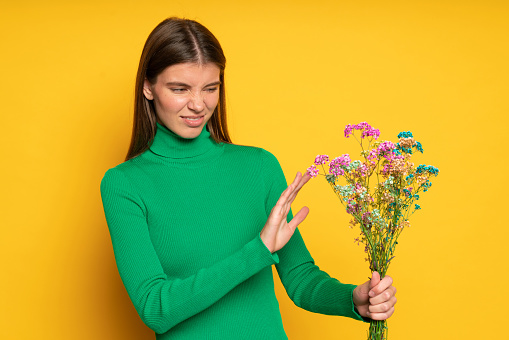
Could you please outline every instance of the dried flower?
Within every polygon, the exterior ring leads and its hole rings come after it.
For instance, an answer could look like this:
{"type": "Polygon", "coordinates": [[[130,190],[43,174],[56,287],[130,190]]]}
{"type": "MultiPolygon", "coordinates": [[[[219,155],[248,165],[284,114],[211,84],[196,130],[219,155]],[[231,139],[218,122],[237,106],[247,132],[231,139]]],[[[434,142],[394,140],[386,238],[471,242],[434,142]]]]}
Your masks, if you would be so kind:
{"type": "Polygon", "coordinates": [[[314,164],[317,165],[322,165],[329,161],[329,156],[327,155],[318,155],[315,159],[314,164]]]}
{"type": "Polygon", "coordinates": [[[319,174],[319,170],[317,169],[315,165],[313,165],[309,167],[306,172],[313,178],[317,176],[319,174]]]}
{"type": "Polygon", "coordinates": [[[324,171],[329,173],[323,174],[352,218],[349,223],[350,228],[359,225],[362,235],[354,240],[365,245],[371,271],[377,271],[384,276],[392,259],[398,237],[402,230],[410,225],[409,216],[422,207],[414,202],[420,200],[420,192],[427,192],[432,185],[430,177],[437,176],[439,171],[436,167],[422,164],[416,168],[411,160],[413,150],[424,152],[421,143],[417,142],[410,131],[398,133],[399,142],[395,144],[390,141],[376,141],[380,135],[380,131],[374,128],[366,122],[346,125],[344,132],[345,137],[360,135],[359,143],[362,149],[361,154],[363,160],[352,160],[348,153],[330,160],[328,155],[318,155],[315,159],[314,163],[307,171],[312,177],[316,177],[320,172],[315,165],[321,165],[324,171]],[[369,184],[376,180],[372,190],[369,184]],[[367,140],[368,147],[363,144],[363,140],[367,140]]]}

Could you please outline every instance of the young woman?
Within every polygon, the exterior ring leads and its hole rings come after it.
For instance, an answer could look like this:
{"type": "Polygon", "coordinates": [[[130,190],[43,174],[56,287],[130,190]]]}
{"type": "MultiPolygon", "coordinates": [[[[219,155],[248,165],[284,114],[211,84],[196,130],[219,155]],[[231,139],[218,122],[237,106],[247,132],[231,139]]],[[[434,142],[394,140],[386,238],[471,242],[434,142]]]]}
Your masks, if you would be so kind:
{"type": "Polygon", "coordinates": [[[370,281],[358,286],[341,283],[318,268],[307,250],[297,227],[306,217],[309,209],[303,208],[293,218],[289,208],[299,191],[310,178],[299,173],[288,187],[279,163],[273,155],[262,149],[231,144],[226,122],[224,70],[226,61],[219,42],[205,27],[192,20],[170,18],[160,23],[149,36],[142,52],[136,83],[134,126],[131,143],[125,162],[107,171],[101,183],[101,194],[119,273],[135,308],[146,325],[155,331],[157,339],[254,339],[275,340],[286,339],[275,294],[271,266],[275,265],[280,278],[289,296],[297,306],[316,313],[346,316],[360,320],[364,318],[386,319],[393,313],[396,300],[391,277],[380,279],[376,271],[370,281]]]}

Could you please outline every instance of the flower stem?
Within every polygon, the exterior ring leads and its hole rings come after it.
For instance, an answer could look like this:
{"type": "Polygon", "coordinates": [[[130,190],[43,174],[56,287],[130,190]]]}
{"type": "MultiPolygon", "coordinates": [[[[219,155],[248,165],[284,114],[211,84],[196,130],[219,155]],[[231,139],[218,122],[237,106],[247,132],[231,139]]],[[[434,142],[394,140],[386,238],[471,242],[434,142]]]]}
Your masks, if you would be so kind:
{"type": "Polygon", "coordinates": [[[387,321],[385,320],[371,320],[370,325],[368,336],[368,340],[387,340],[388,338],[388,332],[387,321]]]}

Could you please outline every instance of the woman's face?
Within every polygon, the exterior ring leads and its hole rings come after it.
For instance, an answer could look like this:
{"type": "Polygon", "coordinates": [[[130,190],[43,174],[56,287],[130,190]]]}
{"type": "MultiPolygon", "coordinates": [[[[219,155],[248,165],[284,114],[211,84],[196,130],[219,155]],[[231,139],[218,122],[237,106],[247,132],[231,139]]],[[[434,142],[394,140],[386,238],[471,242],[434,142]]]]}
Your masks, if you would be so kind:
{"type": "Polygon", "coordinates": [[[194,138],[198,136],[211,117],[218,103],[219,98],[220,70],[216,64],[212,63],[203,64],[191,63],[182,63],[170,66],[157,76],[156,82],[152,84],[146,79],[144,85],[144,96],[153,102],[158,121],[180,137],[187,138],[194,138]]]}

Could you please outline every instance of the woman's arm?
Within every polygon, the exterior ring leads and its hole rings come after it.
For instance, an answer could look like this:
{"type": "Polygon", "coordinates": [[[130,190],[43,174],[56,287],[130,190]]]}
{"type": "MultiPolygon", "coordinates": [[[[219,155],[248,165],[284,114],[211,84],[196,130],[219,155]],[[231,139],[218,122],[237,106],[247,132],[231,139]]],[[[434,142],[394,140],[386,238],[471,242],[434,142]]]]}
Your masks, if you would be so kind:
{"type": "MultiPolygon", "coordinates": [[[[297,228],[286,245],[277,252],[280,260],[276,268],[288,295],[297,306],[312,312],[331,315],[340,315],[362,320],[364,319],[356,312],[353,300],[353,292],[357,285],[345,284],[340,282],[336,279],[330,277],[326,272],[322,271],[315,265],[314,261],[306,247],[298,229],[297,228]]],[[[272,154],[265,152],[264,163],[265,184],[267,192],[266,208],[267,214],[277,202],[281,193],[285,191],[286,181],[282,170],[277,160],[272,154]]],[[[292,215],[289,211],[288,222],[292,220],[292,215]]]]}
{"type": "Polygon", "coordinates": [[[330,315],[338,315],[353,318],[359,320],[363,320],[361,316],[356,311],[353,299],[353,293],[356,285],[342,283],[336,279],[331,277],[325,272],[315,265],[314,261],[307,249],[298,230],[297,230],[288,244],[278,252],[280,262],[275,266],[288,295],[296,305],[304,309],[312,312],[330,315]]]}
{"type": "Polygon", "coordinates": [[[278,262],[278,257],[267,249],[259,235],[235,253],[207,268],[201,269],[193,275],[183,279],[170,279],[164,272],[151,241],[147,224],[146,209],[142,200],[121,171],[116,169],[110,169],[105,175],[101,183],[101,192],[105,214],[110,233],[119,274],[138,313],[146,325],[158,333],[164,333],[177,324],[209,307],[239,284],[266,267],[278,262]]]}
{"type": "Polygon", "coordinates": [[[330,315],[340,315],[368,322],[370,318],[376,320],[383,320],[389,318],[394,312],[396,288],[392,286],[392,278],[388,275],[381,280],[378,273],[374,272],[371,280],[360,285],[344,284],[319,269],[309,253],[297,228],[290,241],[277,253],[280,260],[276,268],[283,284],[289,296],[297,306],[312,312],[330,315]]]}
{"type": "MultiPolygon", "coordinates": [[[[306,247],[298,229],[297,228],[286,245],[277,252],[280,260],[276,267],[281,280],[289,296],[296,305],[309,311],[324,314],[345,316],[364,321],[369,321],[368,317],[377,320],[387,319],[393,314],[394,310],[396,288],[392,286],[392,278],[388,276],[381,280],[377,272],[373,273],[372,279],[359,286],[342,283],[321,270],[315,265],[314,261],[306,247]]],[[[265,152],[265,181],[268,193],[266,204],[266,211],[280,200],[279,193],[283,191],[282,198],[287,194],[285,177],[277,160],[272,154],[265,152]]],[[[292,212],[288,211],[288,221],[292,221],[292,212]]],[[[307,216],[307,207],[304,212],[307,216]]],[[[303,211],[302,209],[294,219],[303,211]]],[[[299,189],[303,185],[301,181],[300,185],[299,189]]],[[[295,185],[295,181],[290,186],[295,185]]]]}

